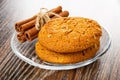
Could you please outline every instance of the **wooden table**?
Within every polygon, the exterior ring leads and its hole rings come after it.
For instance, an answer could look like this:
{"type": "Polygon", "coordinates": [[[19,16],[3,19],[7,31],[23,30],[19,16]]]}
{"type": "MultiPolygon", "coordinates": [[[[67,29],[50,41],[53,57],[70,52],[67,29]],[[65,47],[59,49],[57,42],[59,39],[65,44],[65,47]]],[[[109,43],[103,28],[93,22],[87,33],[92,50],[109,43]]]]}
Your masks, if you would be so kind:
{"type": "Polygon", "coordinates": [[[65,0],[62,2],[60,2],[56,0],[30,0],[0,0],[0,80],[48,80],[120,80],[120,0],[98,0],[74,0],[70,1],[65,0]],[[112,39],[112,44],[108,52],[98,60],[95,62],[87,66],[83,67],[77,69],[60,71],[46,70],[35,67],[28,64],[18,58],[12,51],[10,46],[10,42],[12,35],[15,30],[14,31],[14,26],[15,22],[19,21],[32,16],[33,15],[38,12],[40,7],[46,7],[50,9],[57,6],[62,5],[64,9],[66,9],[70,11],[70,16],[79,16],[88,17],[96,20],[104,27],[110,32],[112,39]]]}

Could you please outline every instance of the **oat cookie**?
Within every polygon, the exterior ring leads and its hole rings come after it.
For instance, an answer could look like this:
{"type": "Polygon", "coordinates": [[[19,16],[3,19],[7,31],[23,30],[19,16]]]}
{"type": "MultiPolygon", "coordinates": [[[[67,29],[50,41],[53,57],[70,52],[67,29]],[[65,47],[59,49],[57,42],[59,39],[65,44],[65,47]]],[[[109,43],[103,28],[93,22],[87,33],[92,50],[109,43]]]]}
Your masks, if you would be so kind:
{"type": "Polygon", "coordinates": [[[76,52],[81,51],[90,47],[97,43],[99,41],[100,37],[102,34],[101,28],[99,24],[95,21],[87,18],[77,17],[66,17],[64,18],[58,18],[50,20],[49,22],[44,25],[39,33],[38,40],[39,38],[39,43],[41,44],[48,49],[56,52],[63,53],[76,52]]]}
{"type": "Polygon", "coordinates": [[[37,42],[35,48],[36,46],[35,50],[36,48],[36,53],[40,58],[41,59],[48,62],[52,63],[63,64],[67,64],[80,62],[91,58],[95,56],[97,51],[98,51],[100,45],[99,44],[99,40],[96,45],[95,43],[93,46],[92,46],[82,51],[78,52],[77,52],[66,54],[54,52],[47,49],[40,44],[38,43],[40,42],[37,42]]]}

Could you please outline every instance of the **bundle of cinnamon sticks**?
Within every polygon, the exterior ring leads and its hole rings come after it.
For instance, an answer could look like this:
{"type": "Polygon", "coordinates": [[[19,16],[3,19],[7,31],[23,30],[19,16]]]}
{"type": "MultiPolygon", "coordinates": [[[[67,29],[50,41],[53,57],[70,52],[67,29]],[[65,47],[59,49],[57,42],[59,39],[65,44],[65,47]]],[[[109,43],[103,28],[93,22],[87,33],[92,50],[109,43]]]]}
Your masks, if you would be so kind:
{"type": "MultiPolygon", "coordinates": [[[[39,32],[35,27],[35,26],[37,15],[34,16],[25,20],[23,20],[19,22],[18,21],[15,25],[15,29],[18,33],[17,34],[17,39],[20,40],[18,41],[22,43],[26,41],[31,41],[35,39],[36,37],[37,39],[38,33],[39,32]]],[[[50,10],[49,11],[59,15],[62,17],[68,17],[69,13],[68,11],[62,11],[62,7],[60,6],[57,7],[50,10]]],[[[58,17],[52,14],[48,14],[51,19],[56,18],[58,17]]]]}

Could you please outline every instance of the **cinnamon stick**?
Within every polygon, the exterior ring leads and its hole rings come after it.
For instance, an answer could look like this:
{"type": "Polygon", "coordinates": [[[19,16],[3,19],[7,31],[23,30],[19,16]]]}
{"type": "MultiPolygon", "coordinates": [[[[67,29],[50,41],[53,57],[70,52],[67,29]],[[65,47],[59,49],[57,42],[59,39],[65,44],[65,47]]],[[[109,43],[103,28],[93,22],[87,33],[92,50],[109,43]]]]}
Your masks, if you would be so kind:
{"type": "Polygon", "coordinates": [[[37,38],[38,34],[39,31],[35,28],[35,25],[34,27],[30,29],[25,32],[25,36],[28,41],[32,41],[33,39],[37,38]]]}
{"type": "MultiPolygon", "coordinates": [[[[63,7],[59,6],[47,12],[52,12],[57,14],[61,12],[62,12],[62,8],[63,7]]],[[[53,14],[48,14],[50,18],[54,16],[53,14]]]]}
{"type": "Polygon", "coordinates": [[[24,33],[21,33],[17,34],[17,39],[22,43],[26,41],[26,37],[25,37],[24,33]]]}
{"type": "Polygon", "coordinates": [[[29,29],[33,27],[35,24],[36,20],[35,19],[31,21],[20,26],[19,29],[20,27],[20,32],[24,32],[29,29]]]}
{"type": "MultiPolygon", "coordinates": [[[[67,17],[69,14],[69,12],[68,11],[64,11],[62,12],[61,13],[60,11],[59,16],[63,17],[67,17]]],[[[53,16],[52,18],[59,18],[57,16],[53,16]]]]}
{"type": "Polygon", "coordinates": [[[28,22],[36,19],[37,15],[36,15],[32,17],[22,21],[16,23],[15,26],[15,30],[18,32],[20,32],[20,26],[28,22]]]}

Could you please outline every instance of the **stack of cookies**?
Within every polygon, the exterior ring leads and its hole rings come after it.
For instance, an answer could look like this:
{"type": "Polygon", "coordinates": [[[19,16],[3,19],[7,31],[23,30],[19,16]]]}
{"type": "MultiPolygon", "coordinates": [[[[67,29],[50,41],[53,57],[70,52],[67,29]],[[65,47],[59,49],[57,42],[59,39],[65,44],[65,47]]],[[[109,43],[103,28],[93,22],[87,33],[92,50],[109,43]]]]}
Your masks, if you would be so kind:
{"type": "Polygon", "coordinates": [[[100,44],[100,38],[102,34],[102,31],[100,25],[95,21],[87,18],[79,17],[66,17],[62,18],[59,18],[53,19],[46,23],[41,29],[38,36],[38,42],[36,44],[36,53],[40,58],[41,59],[48,62],[52,63],[63,64],[67,64],[80,62],[91,58],[95,56],[97,51],[99,50],[100,44]]]}

